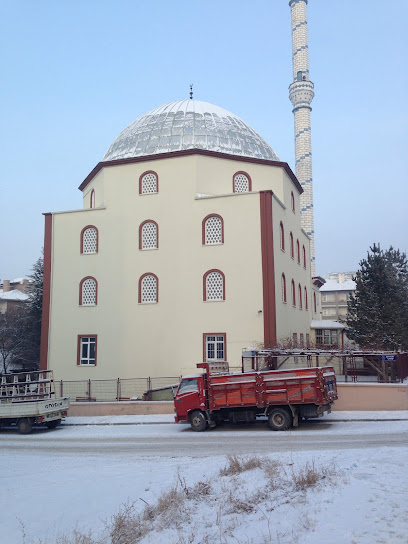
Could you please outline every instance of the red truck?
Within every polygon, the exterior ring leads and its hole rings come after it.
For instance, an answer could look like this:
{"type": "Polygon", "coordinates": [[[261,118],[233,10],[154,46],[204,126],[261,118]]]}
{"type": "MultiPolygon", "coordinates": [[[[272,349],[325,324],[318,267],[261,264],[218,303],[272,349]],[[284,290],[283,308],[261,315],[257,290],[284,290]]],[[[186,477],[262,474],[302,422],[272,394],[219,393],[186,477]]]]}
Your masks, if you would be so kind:
{"type": "Polygon", "coordinates": [[[338,397],[334,370],[331,366],[269,371],[256,371],[233,373],[227,371],[215,372],[211,363],[199,363],[196,367],[205,369],[204,373],[189,375],[182,378],[174,400],[176,416],[175,422],[190,422],[192,430],[200,432],[214,427],[220,422],[229,421],[234,423],[255,421],[258,416],[267,417],[269,426],[272,430],[283,431],[298,425],[300,418],[316,418],[331,410],[331,405],[338,397]]]}

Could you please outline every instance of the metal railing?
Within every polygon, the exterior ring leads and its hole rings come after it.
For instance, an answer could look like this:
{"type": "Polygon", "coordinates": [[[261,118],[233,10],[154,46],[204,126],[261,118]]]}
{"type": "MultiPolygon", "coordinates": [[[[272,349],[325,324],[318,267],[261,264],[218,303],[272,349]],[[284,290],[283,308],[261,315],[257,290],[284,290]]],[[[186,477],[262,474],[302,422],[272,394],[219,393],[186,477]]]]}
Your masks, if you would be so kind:
{"type": "Polygon", "coordinates": [[[109,379],[67,380],[55,381],[55,391],[57,396],[66,396],[71,398],[71,401],[84,402],[97,402],[133,401],[172,400],[181,378],[179,377],[159,377],[155,378],[149,377],[145,378],[109,379]]]}

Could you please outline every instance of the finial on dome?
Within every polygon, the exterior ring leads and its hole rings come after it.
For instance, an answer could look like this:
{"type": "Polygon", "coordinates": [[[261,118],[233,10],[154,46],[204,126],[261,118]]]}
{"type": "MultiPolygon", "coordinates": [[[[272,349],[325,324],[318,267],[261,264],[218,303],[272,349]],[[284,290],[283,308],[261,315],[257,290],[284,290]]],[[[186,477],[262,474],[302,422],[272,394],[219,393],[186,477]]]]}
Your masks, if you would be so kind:
{"type": "Polygon", "coordinates": [[[190,98],[192,101],[193,97],[193,84],[190,84],[190,98]]]}

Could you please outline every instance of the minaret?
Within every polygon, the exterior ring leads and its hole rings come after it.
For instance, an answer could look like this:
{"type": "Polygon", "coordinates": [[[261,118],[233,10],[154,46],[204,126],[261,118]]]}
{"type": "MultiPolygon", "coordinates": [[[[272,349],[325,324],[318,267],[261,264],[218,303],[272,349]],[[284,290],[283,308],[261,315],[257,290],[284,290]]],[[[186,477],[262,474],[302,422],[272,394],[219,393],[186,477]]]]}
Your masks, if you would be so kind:
{"type": "Polygon", "coordinates": [[[289,97],[293,105],[295,136],[296,175],[304,191],[300,198],[301,214],[301,221],[302,227],[310,238],[311,268],[312,277],[315,275],[315,251],[313,197],[312,172],[312,165],[310,105],[314,96],[314,85],[309,79],[308,43],[307,26],[307,6],[308,0],[289,0],[291,10],[292,44],[293,82],[289,87],[289,97]]]}

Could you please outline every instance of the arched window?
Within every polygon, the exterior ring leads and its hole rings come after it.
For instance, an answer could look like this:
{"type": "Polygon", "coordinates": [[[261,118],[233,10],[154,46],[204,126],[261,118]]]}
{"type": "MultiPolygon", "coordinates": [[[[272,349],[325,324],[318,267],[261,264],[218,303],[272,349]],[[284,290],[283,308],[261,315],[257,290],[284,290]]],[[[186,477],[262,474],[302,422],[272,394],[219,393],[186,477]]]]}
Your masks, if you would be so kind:
{"type": "Polygon", "coordinates": [[[225,300],[225,277],[223,273],[219,270],[210,270],[204,274],[203,281],[203,301],[220,301],[225,300]]]}
{"type": "Polygon", "coordinates": [[[294,194],[295,193],[291,192],[291,208],[294,213],[295,213],[295,201],[294,194]]]}
{"type": "Polygon", "coordinates": [[[282,298],[282,302],[286,303],[287,302],[286,291],[286,279],[284,274],[282,274],[281,281],[282,298]]]}
{"type": "Polygon", "coordinates": [[[95,193],[94,189],[91,190],[90,199],[90,208],[94,208],[95,206],[95,193]]]}
{"type": "Polygon", "coordinates": [[[79,305],[84,306],[92,306],[97,305],[97,282],[95,278],[91,277],[87,277],[82,279],[80,283],[79,294],[79,305]]]}
{"type": "Polygon", "coordinates": [[[233,192],[235,193],[239,193],[250,192],[252,189],[252,184],[250,176],[245,172],[238,172],[234,174],[233,179],[233,192]]]}
{"type": "Polygon", "coordinates": [[[306,252],[304,244],[302,248],[303,258],[303,267],[306,268],[306,252]]]}
{"type": "Polygon", "coordinates": [[[158,249],[158,226],[156,222],[152,220],[146,220],[140,225],[139,230],[139,249],[143,250],[146,249],[158,249]]]}
{"type": "Polygon", "coordinates": [[[299,305],[299,309],[302,310],[302,289],[300,283],[298,286],[298,293],[299,305]]]}
{"type": "Polygon", "coordinates": [[[305,306],[305,310],[308,310],[308,296],[307,289],[308,288],[304,287],[304,296],[305,306]]]}
{"type": "Polygon", "coordinates": [[[300,246],[298,238],[297,240],[297,244],[296,242],[297,248],[297,261],[299,265],[300,263],[300,246]]]}
{"type": "Polygon", "coordinates": [[[156,172],[152,171],[149,171],[142,174],[139,179],[139,194],[150,194],[158,192],[158,176],[156,172]]]}
{"type": "Polygon", "coordinates": [[[280,249],[283,251],[285,251],[285,246],[284,233],[284,229],[283,224],[284,223],[280,222],[280,249]]]}
{"type": "Polygon", "coordinates": [[[317,310],[317,305],[316,292],[313,292],[313,301],[314,311],[316,314],[317,310]]]}
{"type": "Polygon", "coordinates": [[[202,223],[202,245],[211,245],[220,244],[224,243],[224,226],[223,219],[220,215],[216,214],[212,214],[206,217],[205,217],[202,223]]]}
{"type": "Polygon", "coordinates": [[[294,240],[292,232],[290,232],[290,255],[293,260],[294,258],[294,240]]]}
{"type": "Polygon", "coordinates": [[[140,277],[139,282],[139,294],[138,303],[158,303],[158,278],[155,274],[151,273],[145,273],[140,277]]]}
{"type": "Polygon", "coordinates": [[[98,229],[92,225],[88,225],[82,229],[81,233],[80,246],[81,254],[92,254],[98,252],[98,229]]]}
{"type": "Polygon", "coordinates": [[[292,300],[292,304],[295,308],[296,306],[296,293],[294,280],[292,280],[291,283],[291,288],[292,300]]]}

